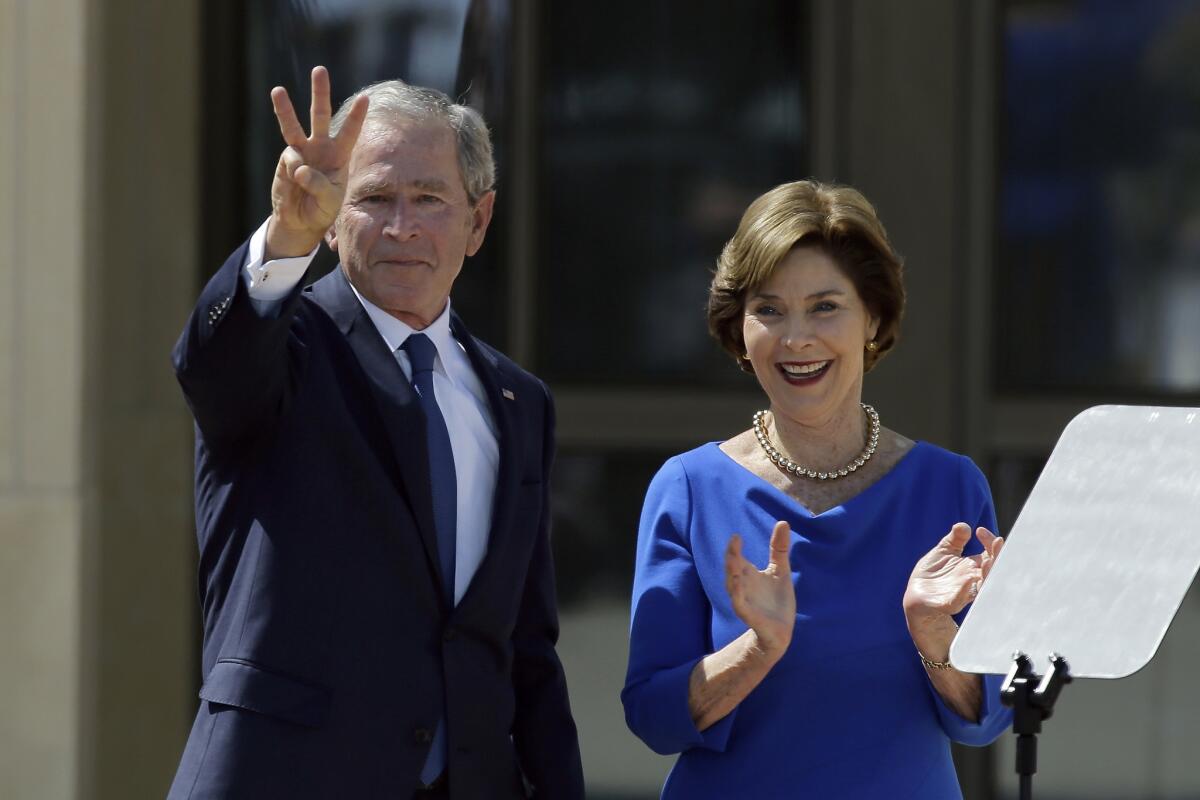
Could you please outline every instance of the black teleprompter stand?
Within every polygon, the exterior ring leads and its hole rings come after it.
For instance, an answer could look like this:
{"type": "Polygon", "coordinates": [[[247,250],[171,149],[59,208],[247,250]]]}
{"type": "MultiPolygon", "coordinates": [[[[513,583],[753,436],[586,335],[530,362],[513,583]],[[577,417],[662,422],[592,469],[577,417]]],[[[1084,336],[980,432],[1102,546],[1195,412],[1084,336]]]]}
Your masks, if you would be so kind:
{"type": "Polygon", "coordinates": [[[1034,671],[1032,661],[1023,653],[1017,652],[1000,692],[1002,704],[1013,709],[1013,731],[1016,736],[1016,770],[1019,776],[1020,785],[1019,800],[1032,800],[1032,778],[1037,770],[1037,734],[1041,732],[1042,722],[1052,715],[1055,702],[1063,686],[1072,681],[1067,662],[1062,656],[1055,654],[1050,657],[1051,670],[1041,677],[1034,671]]]}
{"type": "Polygon", "coordinates": [[[1032,777],[1037,769],[1036,738],[1066,682],[1086,678],[1114,680],[1133,675],[1152,660],[1200,569],[1200,538],[1195,535],[1200,511],[1200,408],[1100,406],[1083,411],[1066,427],[1013,526],[1003,550],[950,647],[950,661],[959,671],[991,675],[1008,673],[1001,690],[1001,701],[1012,709],[1021,800],[1031,799],[1032,777]],[[1047,654],[1064,654],[1071,661],[1052,656],[1047,676],[1036,675],[1034,663],[1023,653],[1034,657],[1040,669],[1047,654]]]}

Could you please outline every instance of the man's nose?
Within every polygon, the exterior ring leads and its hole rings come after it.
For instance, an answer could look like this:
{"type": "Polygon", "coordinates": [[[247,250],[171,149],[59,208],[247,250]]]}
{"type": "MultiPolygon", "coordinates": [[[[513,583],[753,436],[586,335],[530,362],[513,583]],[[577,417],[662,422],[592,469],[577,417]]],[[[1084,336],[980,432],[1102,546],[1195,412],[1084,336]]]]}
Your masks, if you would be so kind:
{"type": "Polygon", "coordinates": [[[385,236],[399,240],[409,240],[416,237],[419,233],[419,227],[413,210],[406,200],[401,200],[396,202],[390,210],[383,232],[385,236]]]}

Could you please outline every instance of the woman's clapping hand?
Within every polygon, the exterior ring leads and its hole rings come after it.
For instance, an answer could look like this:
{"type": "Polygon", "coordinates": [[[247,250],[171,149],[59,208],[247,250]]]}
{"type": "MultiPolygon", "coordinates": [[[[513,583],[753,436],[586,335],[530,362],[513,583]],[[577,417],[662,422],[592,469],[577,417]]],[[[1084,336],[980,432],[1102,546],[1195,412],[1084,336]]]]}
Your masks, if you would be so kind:
{"type": "Polygon", "coordinates": [[[975,535],[983,546],[982,553],[965,557],[962,551],[972,536],[969,524],[959,522],[927,553],[919,560],[910,576],[904,598],[904,611],[911,625],[923,618],[952,616],[960,612],[973,601],[1000,553],[1004,540],[984,527],[976,528],[975,535]]]}
{"type": "Polygon", "coordinates": [[[791,530],[786,522],[780,521],[775,524],[770,543],[769,561],[765,569],[759,570],[742,555],[742,539],[737,533],[732,536],[727,547],[725,558],[726,589],[738,617],[754,631],[762,648],[773,655],[781,656],[790,643],[795,618],[796,603],[789,558],[791,530]]]}

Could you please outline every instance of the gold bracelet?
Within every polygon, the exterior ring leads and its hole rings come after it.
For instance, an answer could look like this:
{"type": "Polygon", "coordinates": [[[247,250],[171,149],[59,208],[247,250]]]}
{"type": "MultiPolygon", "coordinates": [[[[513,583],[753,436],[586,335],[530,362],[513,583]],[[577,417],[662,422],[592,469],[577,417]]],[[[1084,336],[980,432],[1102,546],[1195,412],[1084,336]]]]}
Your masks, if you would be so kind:
{"type": "Polygon", "coordinates": [[[935,670],[945,670],[952,669],[952,664],[948,661],[935,661],[928,658],[918,650],[918,655],[923,665],[927,668],[935,670]]]}

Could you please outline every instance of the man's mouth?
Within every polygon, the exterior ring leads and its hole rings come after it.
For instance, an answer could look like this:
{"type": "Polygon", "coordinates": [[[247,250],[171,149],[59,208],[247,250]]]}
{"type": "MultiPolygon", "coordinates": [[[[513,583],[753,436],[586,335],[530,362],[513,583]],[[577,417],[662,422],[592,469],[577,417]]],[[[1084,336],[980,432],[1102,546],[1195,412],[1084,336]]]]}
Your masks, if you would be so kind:
{"type": "Polygon", "coordinates": [[[379,262],[380,263],[403,267],[414,267],[426,265],[428,263],[419,259],[408,259],[397,258],[393,259],[384,259],[379,262]]]}
{"type": "Polygon", "coordinates": [[[776,364],[785,380],[792,385],[807,385],[816,382],[826,374],[833,360],[825,360],[802,363],[782,363],[776,364]]]}

